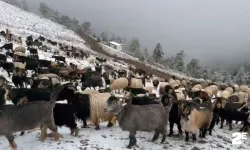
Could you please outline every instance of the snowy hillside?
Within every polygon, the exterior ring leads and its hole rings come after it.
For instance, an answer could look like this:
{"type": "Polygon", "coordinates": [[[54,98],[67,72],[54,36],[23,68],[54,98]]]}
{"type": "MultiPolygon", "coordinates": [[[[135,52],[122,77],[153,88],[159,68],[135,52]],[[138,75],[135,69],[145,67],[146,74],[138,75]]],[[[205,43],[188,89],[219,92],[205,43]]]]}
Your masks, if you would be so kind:
{"type": "MultiPolygon", "coordinates": [[[[64,136],[61,140],[57,142],[50,138],[47,138],[44,143],[39,140],[40,132],[37,128],[29,133],[25,133],[23,136],[19,136],[19,133],[16,133],[15,140],[18,146],[18,150],[95,150],[99,149],[108,150],[124,150],[129,141],[127,132],[122,131],[117,125],[111,128],[106,128],[107,122],[101,123],[101,130],[96,131],[94,126],[89,126],[91,128],[81,129],[78,137],[71,136],[69,129],[65,127],[59,128],[59,132],[64,136]]],[[[42,35],[57,41],[64,42],[70,45],[78,46],[86,50],[91,50],[85,46],[84,41],[72,32],[66,29],[62,26],[45,19],[42,19],[32,14],[23,11],[15,7],[0,1],[0,30],[4,30],[8,28],[15,33],[24,37],[31,34],[37,36],[42,35]]],[[[150,142],[150,141],[154,133],[138,132],[137,136],[137,142],[138,146],[134,149],[143,150],[160,150],[164,149],[175,150],[198,150],[202,149],[225,150],[237,150],[235,149],[250,150],[250,143],[237,146],[232,146],[231,141],[231,134],[239,130],[240,125],[233,125],[233,131],[229,131],[227,125],[223,129],[219,129],[218,126],[214,127],[213,136],[207,136],[206,139],[198,139],[198,143],[189,142],[185,142],[183,138],[180,139],[176,137],[167,137],[166,144],[159,144],[159,140],[154,143],[150,142]]],[[[78,60],[70,58],[65,59],[68,65],[71,62],[83,67],[93,67],[93,64],[89,62],[91,58],[86,60],[78,60]]],[[[115,68],[127,68],[127,64],[115,62],[111,61],[113,60],[109,58],[107,63],[115,68]]],[[[4,136],[0,136],[0,150],[7,150],[9,146],[8,142],[4,136]]],[[[53,53],[45,52],[39,50],[39,58],[42,59],[53,60],[51,57],[53,53]]],[[[7,77],[7,73],[1,69],[0,75],[6,76],[7,80],[11,81],[11,78],[7,77]]],[[[1,39],[0,45],[4,45],[4,40],[1,39]]],[[[78,128],[82,124],[78,122],[78,128]]],[[[12,61],[9,57],[7,61],[12,61]]],[[[18,46],[15,42],[14,47],[18,46]]],[[[148,84],[152,86],[152,83],[146,83],[148,84]]],[[[177,129],[175,129],[175,133],[177,133],[177,129]]]]}
{"type": "MultiPolygon", "coordinates": [[[[68,45],[73,45],[82,49],[85,50],[89,51],[96,54],[95,52],[90,50],[90,48],[85,45],[85,41],[83,40],[72,31],[63,26],[46,19],[40,17],[34,14],[26,12],[14,6],[8,4],[4,2],[0,1],[0,30],[5,30],[8,28],[13,33],[20,36],[25,37],[29,36],[30,35],[37,37],[41,35],[49,39],[52,39],[58,42],[59,41],[68,45]]],[[[183,78],[189,80],[195,80],[199,82],[201,82],[205,80],[199,79],[195,79],[176,72],[176,71],[168,69],[168,71],[164,68],[158,66],[154,66],[147,63],[144,64],[148,66],[166,73],[170,75],[174,75],[180,78],[183,78]]],[[[119,57],[133,60],[138,61],[138,60],[139,59],[129,55],[124,52],[120,52],[109,47],[104,45],[102,45],[103,49],[107,52],[113,55],[115,55],[119,57]]]]}
{"type": "Polygon", "coordinates": [[[26,37],[30,35],[37,36],[41,35],[49,39],[55,39],[55,41],[59,41],[68,45],[73,45],[77,47],[79,47],[85,50],[90,50],[84,43],[86,42],[83,40],[72,31],[67,29],[63,26],[46,19],[41,18],[38,16],[34,14],[26,12],[16,7],[1,1],[0,2],[0,30],[4,30],[4,31],[8,28],[11,32],[21,36],[26,37]]]}

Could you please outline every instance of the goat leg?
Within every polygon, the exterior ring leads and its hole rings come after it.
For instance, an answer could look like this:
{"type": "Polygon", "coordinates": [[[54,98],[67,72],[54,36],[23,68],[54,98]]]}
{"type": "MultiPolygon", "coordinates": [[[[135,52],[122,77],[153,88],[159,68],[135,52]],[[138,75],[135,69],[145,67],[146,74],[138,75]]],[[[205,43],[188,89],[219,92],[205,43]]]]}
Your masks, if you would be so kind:
{"type": "Polygon", "coordinates": [[[202,137],[202,134],[204,129],[202,128],[201,128],[199,133],[199,137],[202,137]]]}
{"type": "Polygon", "coordinates": [[[172,122],[170,122],[170,133],[168,135],[170,138],[173,134],[173,129],[174,123],[172,122]]]}
{"type": "Polygon", "coordinates": [[[132,148],[132,146],[136,145],[136,141],[137,142],[134,134],[130,134],[129,136],[130,142],[129,140],[129,145],[126,147],[130,149],[132,148]]]}
{"type": "Polygon", "coordinates": [[[80,130],[77,126],[75,129],[75,136],[78,136],[79,134],[79,130],[80,130]]]}
{"type": "Polygon", "coordinates": [[[229,130],[232,130],[232,120],[230,120],[228,121],[229,125],[229,130]]]}
{"type": "Polygon", "coordinates": [[[83,119],[83,123],[82,128],[88,128],[87,122],[86,119],[83,119]]]}
{"type": "Polygon", "coordinates": [[[157,130],[156,130],[154,135],[151,141],[152,142],[153,142],[159,138],[159,136],[160,132],[157,130]]]}
{"type": "Polygon", "coordinates": [[[245,122],[241,121],[243,122],[243,126],[240,130],[239,132],[246,132],[246,130],[248,126],[247,123],[248,125],[247,121],[243,121],[245,122]]]}
{"type": "Polygon", "coordinates": [[[204,126],[201,137],[204,138],[205,138],[208,127],[206,126],[205,128],[204,126]]]}
{"type": "Polygon", "coordinates": [[[215,116],[213,116],[211,124],[210,124],[208,129],[209,131],[209,135],[212,135],[212,131],[216,123],[216,121],[217,117],[215,116]]]}
{"type": "Polygon", "coordinates": [[[193,143],[194,142],[197,140],[196,135],[197,134],[192,134],[193,143]]]}
{"type": "Polygon", "coordinates": [[[47,127],[44,125],[42,125],[40,129],[41,129],[41,137],[40,137],[42,142],[44,142],[45,138],[46,140],[47,134],[47,127]]]}
{"type": "Polygon", "coordinates": [[[177,124],[179,135],[182,136],[182,130],[180,122],[177,123],[177,124]]]}
{"type": "Polygon", "coordinates": [[[186,136],[185,139],[186,142],[189,141],[189,132],[185,131],[186,136]]]}
{"type": "Polygon", "coordinates": [[[99,130],[100,128],[99,121],[96,117],[96,122],[94,123],[96,127],[95,130],[99,130]]]}
{"type": "Polygon", "coordinates": [[[221,122],[220,129],[224,128],[223,127],[224,122],[224,118],[221,118],[221,122]]]}
{"type": "Polygon", "coordinates": [[[112,122],[108,122],[107,128],[108,127],[112,127],[113,125],[113,123],[112,122]]]}
{"type": "Polygon", "coordinates": [[[10,143],[11,150],[12,149],[13,150],[17,150],[17,146],[15,142],[13,141],[8,143],[10,143]]]}
{"type": "Polygon", "coordinates": [[[61,137],[63,136],[58,133],[58,129],[54,122],[54,120],[50,120],[50,121],[47,125],[47,126],[50,130],[54,132],[54,137],[57,142],[60,138],[61,137]]]}
{"type": "Polygon", "coordinates": [[[165,128],[162,133],[162,138],[161,143],[162,145],[165,141],[166,137],[166,133],[165,128]]]}
{"type": "Polygon", "coordinates": [[[15,142],[14,141],[14,137],[13,133],[9,133],[6,135],[5,136],[8,140],[11,148],[12,150],[16,150],[17,148],[17,146],[15,142]]]}

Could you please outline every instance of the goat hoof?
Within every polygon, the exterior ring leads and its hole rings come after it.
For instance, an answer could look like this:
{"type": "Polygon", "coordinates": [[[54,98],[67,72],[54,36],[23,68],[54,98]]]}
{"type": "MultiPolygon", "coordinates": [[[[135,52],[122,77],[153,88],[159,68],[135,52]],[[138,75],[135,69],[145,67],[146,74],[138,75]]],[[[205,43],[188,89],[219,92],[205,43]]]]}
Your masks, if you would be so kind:
{"type": "Polygon", "coordinates": [[[55,141],[59,141],[59,139],[63,137],[60,133],[56,132],[54,135],[55,141]]]}
{"type": "Polygon", "coordinates": [[[169,132],[168,137],[170,137],[174,134],[170,133],[169,132]]]}
{"type": "Polygon", "coordinates": [[[229,128],[230,132],[232,129],[233,128],[229,128]]]}
{"type": "Polygon", "coordinates": [[[221,126],[218,128],[222,129],[224,127],[221,126]]]}
{"type": "Polygon", "coordinates": [[[95,130],[100,130],[100,127],[96,127],[95,130]]]}
{"type": "Polygon", "coordinates": [[[15,142],[10,142],[9,145],[10,143],[11,150],[17,150],[17,146],[15,142]]]}
{"type": "Polygon", "coordinates": [[[49,137],[54,137],[54,133],[50,133],[46,136],[49,137]]]}
{"type": "Polygon", "coordinates": [[[109,122],[107,126],[108,127],[112,127],[113,125],[113,123],[109,122]]]}
{"type": "Polygon", "coordinates": [[[132,145],[128,145],[127,148],[130,149],[132,148],[132,145]]]}
{"type": "Polygon", "coordinates": [[[23,136],[24,134],[24,132],[22,132],[21,131],[20,136],[23,136]]]}

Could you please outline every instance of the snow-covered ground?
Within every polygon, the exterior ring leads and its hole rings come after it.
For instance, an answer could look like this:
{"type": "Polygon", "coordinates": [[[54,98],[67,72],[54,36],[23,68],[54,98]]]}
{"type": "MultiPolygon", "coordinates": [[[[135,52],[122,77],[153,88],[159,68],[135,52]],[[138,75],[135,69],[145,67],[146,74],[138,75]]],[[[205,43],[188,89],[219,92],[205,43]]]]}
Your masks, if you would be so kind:
{"type": "MultiPolygon", "coordinates": [[[[100,149],[109,150],[120,150],[125,149],[129,141],[128,136],[128,132],[123,132],[117,125],[111,128],[106,127],[107,122],[103,122],[100,130],[96,131],[93,125],[86,129],[81,129],[79,136],[75,137],[70,135],[70,130],[65,127],[59,128],[59,132],[64,136],[61,140],[57,142],[52,139],[47,138],[43,144],[39,139],[40,131],[37,129],[28,133],[20,137],[18,132],[16,135],[15,140],[18,146],[18,150],[95,150],[100,149]]],[[[4,29],[9,28],[16,34],[24,36],[33,35],[37,36],[41,35],[54,40],[64,42],[71,45],[76,45],[82,48],[89,50],[84,44],[84,41],[72,32],[62,26],[47,20],[38,17],[34,15],[23,11],[15,7],[0,1],[0,29],[4,29]]],[[[213,136],[207,136],[204,140],[198,139],[198,143],[189,142],[185,142],[184,139],[180,139],[176,137],[167,137],[166,144],[159,144],[159,140],[153,144],[150,141],[154,133],[138,132],[137,136],[137,147],[134,149],[149,150],[157,150],[168,149],[185,150],[194,149],[192,150],[207,149],[215,150],[219,149],[223,150],[238,149],[250,150],[250,143],[248,138],[248,144],[243,144],[236,147],[231,144],[231,136],[232,132],[238,131],[240,125],[234,125],[234,131],[229,131],[227,126],[223,129],[219,129],[218,126],[214,127],[213,136]]],[[[66,60],[68,64],[71,62],[83,67],[93,67],[89,60],[79,60],[68,58],[66,60]]],[[[8,149],[9,145],[5,137],[0,135],[0,150],[8,149]]],[[[116,68],[127,68],[127,64],[114,62],[110,59],[108,59],[108,64],[113,66],[116,68]]],[[[43,52],[39,50],[39,55],[40,59],[54,60],[51,58],[52,54],[43,52]]],[[[0,74],[6,77],[10,81],[12,80],[7,77],[7,73],[1,70],[0,74]]],[[[4,45],[3,38],[1,43],[0,41],[0,45],[4,45]]],[[[78,123],[79,128],[82,123],[78,123]]],[[[177,129],[175,129],[175,133],[177,133],[177,129]]],[[[151,85],[151,82],[146,84],[151,85]]],[[[11,62],[11,59],[7,60],[11,62]]]]}
{"type": "Polygon", "coordinates": [[[46,19],[44,19],[36,15],[22,10],[14,6],[8,4],[4,2],[0,1],[0,29],[5,31],[8,28],[11,32],[16,34],[17,35],[21,35],[22,37],[26,37],[30,35],[37,37],[41,35],[47,37],[47,38],[52,40],[59,41],[68,45],[74,45],[75,47],[79,47],[85,50],[90,50],[84,43],[86,42],[83,40],[72,31],[67,29],[63,26],[53,22],[46,19]]]}

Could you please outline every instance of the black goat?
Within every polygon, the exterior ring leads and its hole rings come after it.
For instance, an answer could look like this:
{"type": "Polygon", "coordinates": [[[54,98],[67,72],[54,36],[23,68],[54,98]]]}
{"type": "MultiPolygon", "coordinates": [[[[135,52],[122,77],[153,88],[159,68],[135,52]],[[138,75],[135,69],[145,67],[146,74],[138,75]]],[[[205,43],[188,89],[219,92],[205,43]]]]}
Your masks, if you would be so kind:
{"type": "Polygon", "coordinates": [[[66,126],[66,127],[70,128],[71,132],[71,136],[72,135],[78,136],[79,130],[77,127],[75,115],[76,114],[75,107],[74,109],[73,105],[65,104],[60,104],[56,103],[54,108],[53,110],[54,116],[54,120],[56,125],[60,127],[62,126],[66,126]]]}
{"type": "Polygon", "coordinates": [[[0,63],[6,63],[7,59],[6,55],[2,54],[0,54],[0,63]]]}
{"type": "Polygon", "coordinates": [[[8,62],[4,63],[0,63],[0,67],[2,67],[4,71],[5,70],[7,72],[9,77],[10,77],[10,72],[13,72],[14,68],[14,63],[12,62],[8,62]]]}
{"type": "Polygon", "coordinates": [[[52,58],[55,58],[56,61],[61,61],[65,63],[66,63],[65,57],[61,56],[57,56],[53,55],[52,58]]]}
{"type": "Polygon", "coordinates": [[[88,87],[93,87],[95,90],[95,87],[102,87],[103,86],[102,82],[102,78],[99,76],[95,76],[87,78],[85,82],[82,84],[82,88],[83,90],[87,88],[88,87]]]}
{"type": "Polygon", "coordinates": [[[4,45],[0,47],[0,49],[13,50],[13,43],[8,43],[4,44],[4,45]]]}

